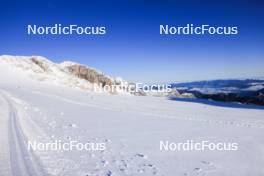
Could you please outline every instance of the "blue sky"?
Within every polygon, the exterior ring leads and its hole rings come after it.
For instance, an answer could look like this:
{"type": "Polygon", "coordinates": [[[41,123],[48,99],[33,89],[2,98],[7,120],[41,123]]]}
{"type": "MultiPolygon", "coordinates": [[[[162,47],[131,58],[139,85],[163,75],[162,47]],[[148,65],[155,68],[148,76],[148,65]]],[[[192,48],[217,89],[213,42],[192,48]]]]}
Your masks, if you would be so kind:
{"type": "Polygon", "coordinates": [[[264,1],[258,0],[203,1],[151,0],[133,0],[113,1],[109,0],[93,1],[73,1],[54,1],[46,0],[32,1],[28,0],[20,1],[5,0],[0,2],[0,54],[21,55],[42,55],[56,62],[60,62],[64,60],[71,60],[97,68],[110,75],[119,76],[130,81],[151,82],[166,82],[200,80],[226,78],[264,77],[264,1]],[[198,25],[207,24],[214,26],[237,26],[240,34],[229,36],[206,35],[200,36],[196,35],[180,36],[159,36],[159,24],[167,24],[177,26],[183,26],[189,23],[198,25]],[[38,36],[27,35],[27,24],[34,24],[44,26],[50,26],[59,23],[64,25],[75,24],[82,26],[107,26],[107,35],[99,36],[72,35],[68,36],[64,35],[56,36],[52,35],[38,36]]]}

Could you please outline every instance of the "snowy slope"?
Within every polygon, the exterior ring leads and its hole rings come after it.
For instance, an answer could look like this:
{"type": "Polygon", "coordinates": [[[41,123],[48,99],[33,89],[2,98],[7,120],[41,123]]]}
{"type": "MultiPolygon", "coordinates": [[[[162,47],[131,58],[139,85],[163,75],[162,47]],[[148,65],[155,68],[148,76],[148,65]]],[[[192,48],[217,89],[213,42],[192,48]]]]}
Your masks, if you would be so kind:
{"type": "Polygon", "coordinates": [[[0,176],[34,175],[105,176],[151,176],[155,175],[172,176],[192,176],[196,175],[221,176],[245,176],[250,175],[259,176],[264,175],[263,165],[264,161],[264,141],[263,137],[264,131],[264,109],[249,109],[221,107],[188,102],[172,101],[164,97],[148,97],[121,95],[99,94],[89,90],[76,88],[68,85],[75,85],[68,82],[79,80],[60,70],[64,68],[45,61],[51,69],[47,73],[25,60],[21,61],[14,58],[2,57],[0,61],[0,170],[0,176]],[[66,141],[75,140],[84,143],[89,141],[106,143],[106,151],[31,151],[26,148],[27,141],[50,142],[57,140],[66,141]],[[219,142],[235,142],[239,144],[238,151],[159,151],[160,140],[174,142],[183,142],[187,140],[219,142]]]}
{"type": "Polygon", "coordinates": [[[85,67],[94,71],[97,75],[102,75],[106,78],[112,81],[113,83],[121,81],[123,84],[128,84],[119,77],[115,78],[104,74],[103,72],[93,68],[83,65],[74,62],[68,61],[58,64],[54,63],[47,59],[41,56],[14,56],[4,55],[0,57],[0,62],[3,67],[7,67],[10,70],[14,70],[16,74],[23,76],[27,79],[31,78],[32,79],[40,82],[41,83],[55,84],[57,85],[70,87],[78,89],[83,89],[87,91],[94,91],[94,83],[84,79],[78,77],[70,72],[68,68],[70,66],[80,66],[85,67]]]}
{"type": "Polygon", "coordinates": [[[10,71],[13,70],[15,74],[16,74],[23,77],[28,80],[31,79],[38,81],[40,83],[44,83],[62,85],[68,86],[76,88],[81,88],[91,90],[92,86],[89,82],[85,81],[67,73],[65,69],[65,67],[61,66],[58,64],[53,63],[45,58],[44,57],[36,56],[29,57],[25,56],[0,56],[0,62],[2,66],[4,66],[10,70],[10,71]],[[41,67],[31,60],[33,58],[42,63],[41,67]]]}

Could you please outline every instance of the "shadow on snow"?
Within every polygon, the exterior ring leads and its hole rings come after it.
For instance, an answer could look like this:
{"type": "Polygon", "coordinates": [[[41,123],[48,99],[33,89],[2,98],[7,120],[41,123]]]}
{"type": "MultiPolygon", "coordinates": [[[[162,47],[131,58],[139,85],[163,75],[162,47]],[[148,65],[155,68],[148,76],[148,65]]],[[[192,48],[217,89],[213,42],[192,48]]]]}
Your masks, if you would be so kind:
{"type": "Polygon", "coordinates": [[[250,109],[259,109],[264,110],[264,106],[248,104],[244,104],[233,102],[223,102],[211,100],[203,99],[184,98],[169,97],[169,100],[184,102],[190,102],[203,104],[215,106],[231,108],[235,108],[250,109]]]}

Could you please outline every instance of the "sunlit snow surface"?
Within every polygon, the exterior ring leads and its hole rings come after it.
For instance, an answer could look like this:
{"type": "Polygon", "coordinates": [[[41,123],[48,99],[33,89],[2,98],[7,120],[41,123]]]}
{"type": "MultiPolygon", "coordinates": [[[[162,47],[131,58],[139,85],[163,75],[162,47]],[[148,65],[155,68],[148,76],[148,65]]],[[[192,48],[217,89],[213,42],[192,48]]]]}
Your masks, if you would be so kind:
{"type": "Polygon", "coordinates": [[[46,79],[37,79],[44,77],[30,71],[30,67],[26,69],[17,69],[17,64],[0,60],[0,175],[49,175],[96,176],[123,176],[127,175],[132,176],[142,175],[187,176],[201,175],[216,176],[243,176],[250,175],[259,176],[264,175],[263,165],[264,161],[264,110],[260,109],[234,108],[208,105],[204,104],[169,100],[165,97],[146,97],[126,95],[117,95],[101,94],[73,87],[74,84],[61,84],[60,82],[66,75],[61,75],[59,79],[55,76],[50,82],[51,75],[47,75],[46,79]],[[75,140],[83,143],[88,142],[106,142],[106,151],[28,151],[26,147],[26,140],[42,142],[50,142],[56,140],[66,141],[75,140]],[[219,142],[235,142],[239,144],[238,151],[175,151],[168,152],[159,150],[160,140],[174,142],[186,142],[187,140],[219,142]]]}

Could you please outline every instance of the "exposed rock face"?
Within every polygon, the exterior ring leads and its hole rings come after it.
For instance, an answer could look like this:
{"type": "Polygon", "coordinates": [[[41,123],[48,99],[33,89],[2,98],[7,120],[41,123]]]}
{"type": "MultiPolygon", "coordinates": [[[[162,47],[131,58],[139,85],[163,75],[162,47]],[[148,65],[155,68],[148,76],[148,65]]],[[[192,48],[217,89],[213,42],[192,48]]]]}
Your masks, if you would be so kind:
{"type": "Polygon", "coordinates": [[[48,67],[45,66],[44,62],[36,58],[32,57],[31,60],[31,61],[37,65],[44,71],[48,71],[48,67]]]}
{"type": "MultiPolygon", "coordinates": [[[[71,74],[78,77],[79,78],[84,79],[92,83],[98,84],[98,85],[103,87],[106,85],[112,85],[115,83],[110,78],[99,72],[95,70],[90,68],[83,65],[76,64],[72,64],[65,67],[64,71],[69,71],[70,73],[71,74]]],[[[51,71],[49,67],[49,66],[44,59],[41,59],[33,57],[29,59],[40,68],[43,72],[47,72],[51,71]]],[[[61,71],[63,71],[62,69],[61,71]]]]}
{"type": "Polygon", "coordinates": [[[94,83],[100,85],[100,84],[104,87],[106,85],[112,85],[114,84],[112,80],[104,75],[100,73],[97,72],[97,71],[90,68],[86,67],[82,65],[72,65],[67,67],[69,71],[69,72],[75,75],[80,78],[84,79],[92,83],[94,83]]]}

